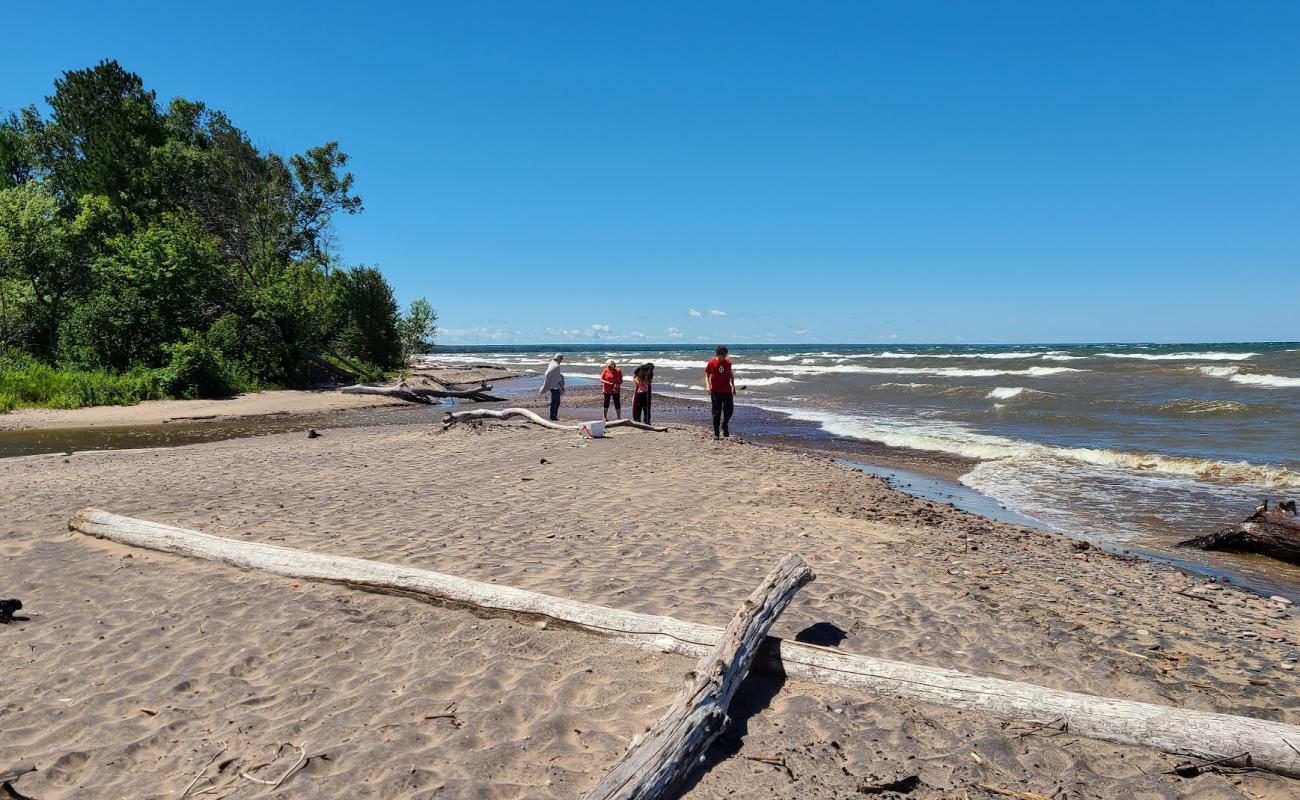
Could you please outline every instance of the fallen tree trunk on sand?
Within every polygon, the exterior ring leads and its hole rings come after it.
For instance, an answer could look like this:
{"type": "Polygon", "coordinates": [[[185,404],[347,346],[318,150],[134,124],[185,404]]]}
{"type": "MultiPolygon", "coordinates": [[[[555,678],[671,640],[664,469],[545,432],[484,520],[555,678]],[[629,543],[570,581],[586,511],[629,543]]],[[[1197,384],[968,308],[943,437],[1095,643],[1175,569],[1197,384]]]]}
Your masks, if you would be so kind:
{"type": "MultiPolygon", "coordinates": [[[[1070,734],[1238,765],[1247,765],[1300,778],[1300,727],[1271,721],[1093,696],[998,679],[973,676],[953,670],[855,655],[832,649],[768,637],[755,663],[760,669],[802,680],[866,691],[875,695],[978,711],[1004,719],[1063,726],[1070,734]]],[[[262,570],[289,577],[335,583],[365,590],[412,596],[492,616],[549,620],[646,650],[703,657],[718,643],[721,629],[665,617],[620,610],[420,569],[355,558],[323,555],[265,544],[227,539],[158,523],[86,508],[69,520],[70,529],[123,544],[225,563],[241,568],[262,570]]]]}
{"type": "Polygon", "coordinates": [[[1204,536],[1198,537],[1179,543],[1179,547],[1189,547],[1207,550],[1221,550],[1257,553],[1295,564],[1300,564],[1300,520],[1295,515],[1280,511],[1276,512],[1258,511],[1241,523],[1204,536]]]}
{"type": "Polygon", "coordinates": [[[386,396],[392,397],[410,402],[431,405],[435,399],[451,398],[466,399],[477,402],[500,402],[505,399],[489,394],[487,389],[480,389],[464,391],[400,386],[391,387],[358,384],[339,388],[339,392],[349,394],[360,394],[386,396]]]}
{"type": "MultiPolygon", "coordinates": [[[[448,413],[444,418],[444,427],[449,427],[457,422],[481,419],[489,419],[504,420],[517,417],[549,429],[562,430],[580,430],[583,424],[566,425],[547,419],[528,409],[522,408],[508,408],[503,410],[477,409],[448,413]]],[[[619,427],[628,427],[657,432],[666,432],[668,428],[654,426],[628,419],[621,419],[604,423],[606,428],[619,427]]]]}
{"type": "Polygon", "coordinates": [[[647,800],[664,796],[687,777],[712,742],[728,724],[727,709],[767,633],[797,591],[814,577],[812,570],[797,555],[791,554],[773,569],[741,606],[711,652],[702,658],[670,708],[643,737],[639,738],[592,790],[585,795],[583,800],[647,800]]]}

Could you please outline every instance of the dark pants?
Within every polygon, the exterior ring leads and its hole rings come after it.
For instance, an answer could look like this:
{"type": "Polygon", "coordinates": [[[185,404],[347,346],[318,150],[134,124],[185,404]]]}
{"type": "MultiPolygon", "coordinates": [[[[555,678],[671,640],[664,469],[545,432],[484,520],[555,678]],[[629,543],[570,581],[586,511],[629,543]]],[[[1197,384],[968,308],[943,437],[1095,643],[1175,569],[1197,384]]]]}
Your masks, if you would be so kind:
{"type": "Polygon", "coordinates": [[[712,418],[715,437],[722,435],[729,436],[729,421],[734,411],[734,398],[731,392],[710,392],[712,407],[712,418]]]}
{"type": "Polygon", "coordinates": [[[558,389],[552,389],[550,392],[550,397],[549,420],[558,420],[558,413],[562,392],[558,389]]]}
{"type": "Polygon", "coordinates": [[[604,393],[603,398],[603,409],[606,415],[612,400],[617,416],[621,417],[621,393],[604,393]]]}
{"type": "Polygon", "coordinates": [[[632,412],[634,421],[650,424],[651,420],[651,392],[648,391],[644,392],[639,392],[634,394],[632,412]]]}

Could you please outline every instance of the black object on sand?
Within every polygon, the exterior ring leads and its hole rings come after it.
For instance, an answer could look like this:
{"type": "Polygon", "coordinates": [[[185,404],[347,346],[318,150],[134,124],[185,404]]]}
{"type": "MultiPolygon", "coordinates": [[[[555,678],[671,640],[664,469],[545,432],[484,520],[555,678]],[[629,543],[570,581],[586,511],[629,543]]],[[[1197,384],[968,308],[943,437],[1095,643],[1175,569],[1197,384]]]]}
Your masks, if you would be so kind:
{"type": "Polygon", "coordinates": [[[8,624],[15,621],[14,613],[22,608],[21,600],[15,599],[0,599],[0,624],[8,624]]]}

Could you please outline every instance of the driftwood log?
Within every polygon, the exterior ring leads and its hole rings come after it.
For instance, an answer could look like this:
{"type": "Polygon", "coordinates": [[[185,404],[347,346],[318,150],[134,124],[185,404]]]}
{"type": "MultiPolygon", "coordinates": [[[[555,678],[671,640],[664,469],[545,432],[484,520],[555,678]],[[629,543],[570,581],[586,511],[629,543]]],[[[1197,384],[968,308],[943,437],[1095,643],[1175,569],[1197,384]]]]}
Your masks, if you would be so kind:
{"type": "MultiPolygon", "coordinates": [[[[563,424],[547,419],[528,409],[522,408],[508,408],[503,410],[475,409],[448,413],[444,418],[444,427],[449,427],[457,422],[481,419],[489,419],[504,420],[517,417],[549,429],[560,430],[580,430],[583,424],[563,424]]],[[[628,419],[621,419],[604,423],[606,428],[619,427],[628,427],[657,432],[666,432],[668,428],[654,426],[628,419]]]]}
{"type": "MultiPolygon", "coordinates": [[[[954,670],[862,656],[823,647],[768,637],[755,663],[758,669],[807,681],[861,690],[880,696],[978,711],[1005,719],[1063,727],[1071,734],[1235,765],[1255,767],[1300,778],[1300,726],[1252,718],[1108,698],[965,674],[954,670]]],[[[141,548],[205,559],[290,577],[334,583],[364,590],[412,596],[490,616],[551,620],[645,650],[703,657],[718,643],[722,629],[661,616],[625,611],[420,569],[355,558],[319,554],[271,545],[229,539],[89,508],[69,519],[70,530],[141,548]]]]}
{"type": "Polygon", "coordinates": [[[1182,542],[1178,546],[1210,550],[1221,550],[1257,553],[1295,564],[1300,564],[1300,521],[1295,514],[1287,511],[1268,511],[1266,502],[1261,508],[1239,524],[1225,528],[1217,532],[1182,542]]]}
{"type": "Polygon", "coordinates": [[[665,714],[618,760],[609,773],[585,796],[583,800],[649,800],[663,796],[684,781],[713,741],[729,723],[727,708],[772,625],[801,587],[814,578],[811,567],[792,553],[773,569],[742,605],[713,648],[688,675],[688,682],[665,714]]]}
{"type": "Polygon", "coordinates": [[[373,386],[365,384],[357,384],[340,388],[340,393],[388,396],[410,402],[431,405],[435,399],[453,398],[470,400],[476,402],[500,402],[505,399],[489,394],[491,386],[470,390],[455,390],[444,388],[411,387],[400,384],[396,386],[373,386]]]}

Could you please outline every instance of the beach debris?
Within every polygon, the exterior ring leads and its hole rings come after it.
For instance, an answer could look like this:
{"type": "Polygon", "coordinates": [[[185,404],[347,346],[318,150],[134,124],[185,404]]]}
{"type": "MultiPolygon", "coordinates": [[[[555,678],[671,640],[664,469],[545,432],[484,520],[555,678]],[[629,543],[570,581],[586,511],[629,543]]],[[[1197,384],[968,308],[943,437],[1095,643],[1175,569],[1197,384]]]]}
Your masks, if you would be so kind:
{"type": "Polygon", "coordinates": [[[18,598],[10,598],[8,599],[0,599],[0,624],[7,624],[26,618],[16,617],[14,614],[24,606],[18,598]]]}
{"type": "Polygon", "coordinates": [[[273,781],[254,777],[250,773],[274,763],[274,759],[269,763],[257,765],[239,773],[240,777],[252,782],[270,786],[272,790],[276,789],[306,764],[309,759],[326,756],[323,752],[309,757],[302,746],[290,743],[282,743],[276,751],[274,758],[278,758],[286,746],[295,748],[299,754],[298,759],[277,779],[273,781]]]}
{"type": "Polygon", "coordinates": [[[1035,793],[1004,788],[989,784],[979,783],[975,786],[985,791],[997,795],[1012,798],[1016,800],[1053,800],[1050,797],[1035,793]]]}
{"type": "MultiPolygon", "coordinates": [[[[792,641],[767,638],[756,667],[792,678],[868,692],[881,697],[929,703],[979,712],[1002,719],[1032,723],[1061,718],[1072,735],[1151,748],[1178,755],[1240,763],[1239,753],[1249,750],[1251,767],[1300,778],[1300,749],[1289,742],[1300,742],[1300,726],[1268,720],[1104,697],[967,674],[955,670],[870,657],[792,641]]],[[[265,571],[283,576],[325,581],[368,591],[396,590],[407,595],[452,602],[481,616],[555,620],[568,630],[584,631],[644,650],[701,657],[711,652],[723,635],[719,628],[651,614],[631,612],[426,570],[363,559],[337,557],[244,540],[230,539],[86,508],[68,520],[70,530],[123,544],[265,571]]]]}
{"type": "Polygon", "coordinates": [[[584,796],[584,800],[627,800],[662,797],[681,783],[698,764],[705,751],[728,724],[727,708],[772,625],[802,586],[814,579],[813,571],[799,556],[790,553],[773,569],[743,603],[710,652],[700,660],[668,711],[622,756],[600,782],[584,796]]]}
{"type": "Polygon", "coordinates": [[[1222,550],[1257,553],[1294,564],[1300,564],[1300,520],[1294,511],[1294,501],[1279,504],[1279,511],[1269,511],[1266,499],[1252,514],[1240,523],[1222,529],[1214,533],[1180,542],[1177,546],[1209,550],[1222,550]]]}
{"type": "Polygon", "coordinates": [[[202,777],[207,770],[225,751],[227,747],[225,741],[218,742],[220,748],[194,777],[178,797],[178,800],[183,800],[187,796],[202,777]]]}
{"type": "MultiPolygon", "coordinates": [[[[485,419],[493,419],[502,420],[517,417],[549,429],[557,430],[578,431],[582,430],[585,424],[565,425],[542,417],[529,409],[521,408],[507,408],[502,410],[478,409],[447,413],[444,417],[443,424],[444,429],[458,422],[485,419]]],[[[610,428],[626,426],[648,431],[665,432],[670,430],[666,427],[657,427],[627,419],[622,419],[604,423],[604,428],[610,428]]]]}
{"type": "Polygon", "coordinates": [[[1178,764],[1174,769],[1165,772],[1164,774],[1173,774],[1185,778],[1193,778],[1205,773],[1222,771],[1220,767],[1229,763],[1242,764],[1241,771],[1247,771],[1255,768],[1251,763],[1251,756],[1249,752],[1245,752],[1240,755],[1205,761],[1201,763],[1186,762],[1178,764]]]}
{"type": "Polygon", "coordinates": [[[747,755],[743,758],[753,761],[774,766],[782,769],[793,782],[794,774],[783,756],[747,755]]]}
{"type": "Polygon", "coordinates": [[[441,400],[446,398],[465,399],[474,402],[501,402],[506,399],[489,394],[491,387],[484,384],[482,388],[467,390],[454,390],[431,382],[426,386],[408,386],[405,381],[400,381],[395,386],[379,386],[368,384],[358,384],[342,387],[338,391],[345,394],[360,394],[386,396],[418,404],[433,405],[435,399],[441,400]]]}
{"type": "Polygon", "coordinates": [[[322,435],[314,429],[309,428],[307,432],[307,438],[312,439],[317,438],[322,435]]]}
{"type": "Polygon", "coordinates": [[[36,771],[37,767],[33,764],[24,764],[17,767],[0,770],[0,797],[22,800],[34,800],[34,799],[17,791],[11,784],[17,781],[27,774],[36,771]]]}
{"type": "Polygon", "coordinates": [[[884,783],[874,784],[867,784],[864,780],[857,788],[858,793],[866,795],[876,795],[888,793],[905,794],[910,793],[921,785],[920,775],[912,775],[884,783]]]}

